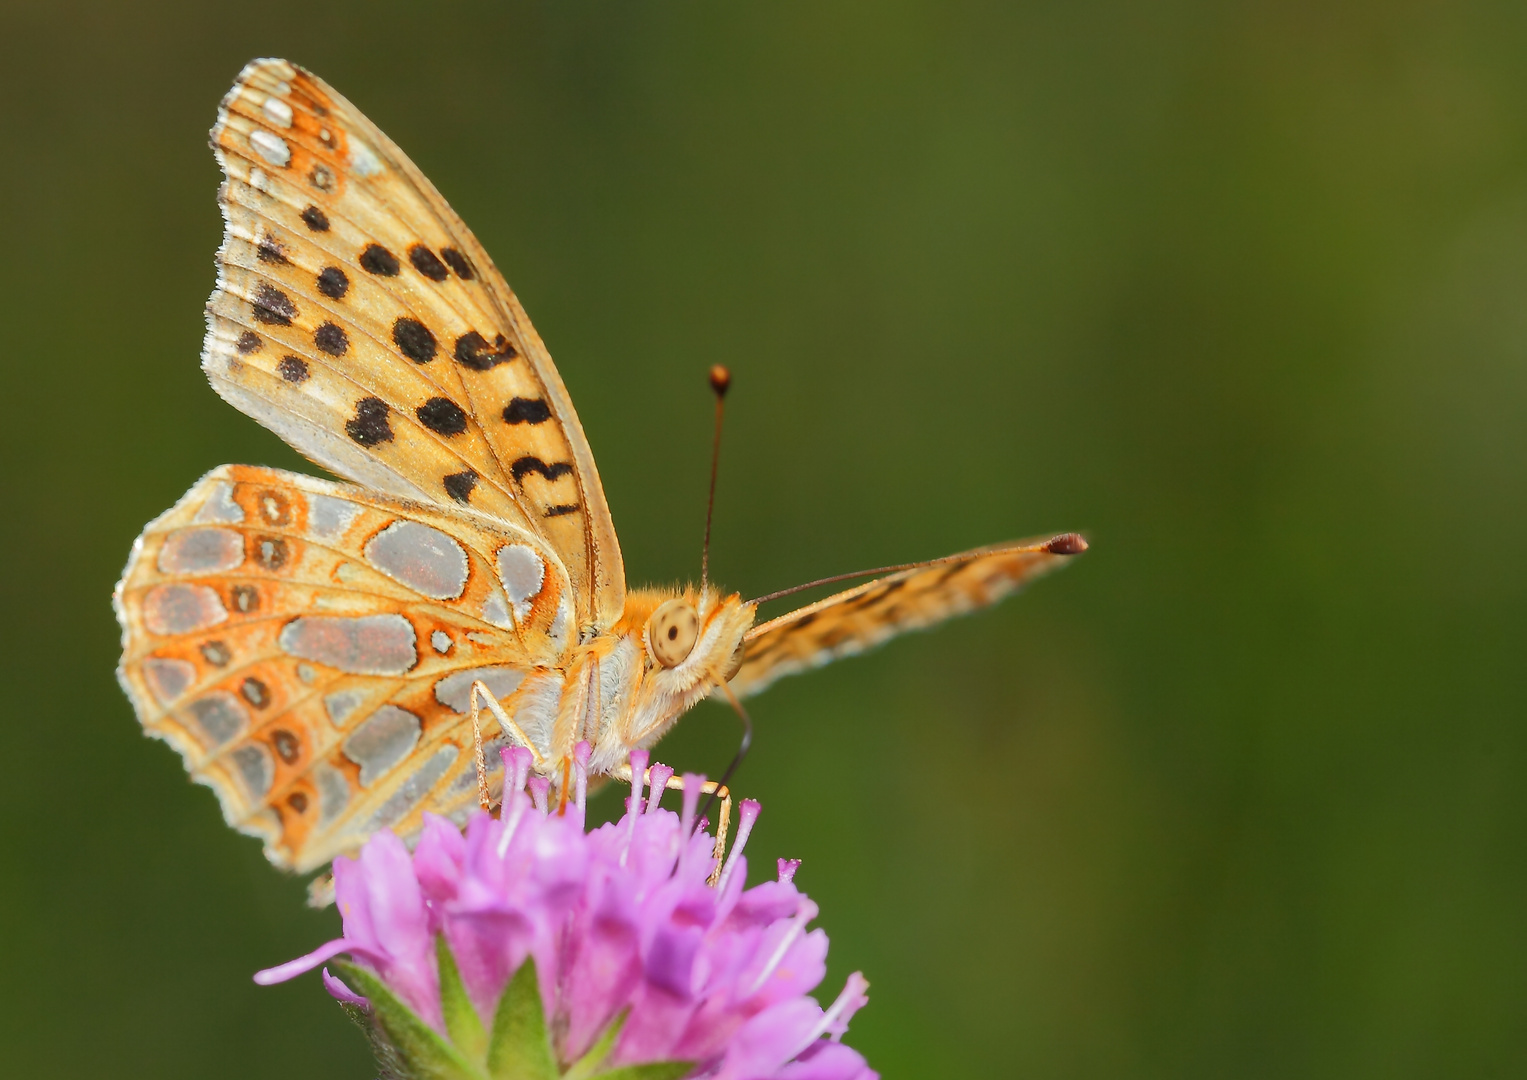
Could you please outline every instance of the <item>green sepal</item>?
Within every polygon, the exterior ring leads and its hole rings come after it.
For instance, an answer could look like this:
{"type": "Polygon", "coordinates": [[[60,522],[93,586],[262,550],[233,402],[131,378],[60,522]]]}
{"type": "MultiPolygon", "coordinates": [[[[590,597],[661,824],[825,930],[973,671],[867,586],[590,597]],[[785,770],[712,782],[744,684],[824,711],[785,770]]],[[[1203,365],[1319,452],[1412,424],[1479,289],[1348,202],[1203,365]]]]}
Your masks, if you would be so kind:
{"type": "Polygon", "coordinates": [[[629,1008],[621,1011],[584,1055],[579,1060],[572,1064],[564,1075],[562,1080],[591,1080],[612,1050],[629,1014],[629,1008]]]}
{"type": "Polygon", "coordinates": [[[559,1080],[559,1074],[547,1028],[534,960],[528,956],[511,979],[498,1003],[487,1056],[488,1071],[493,1080],[559,1080]]]}
{"type": "Polygon", "coordinates": [[[488,1045],[488,1035],[480,1017],[466,990],[453,954],[443,934],[437,936],[436,948],[442,1009],[446,1027],[452,1041],[461,1053],[479,1067],[485,1065],[488,1045]]]}
{"type": "Polygon", "coordinates": [[[596,1074],[591,1080],[681,1080],[693,1070],[695,1062],[673,1061],[662,1061],[621,1067],[605,1072],[596,1074]]]}
{"type": "Polygon", "coordinates": [[[414,1075],[402,1060],[397,1051],[368,1010],[352,1003],[340,1001],[339,1006],[349,1019],[361,1030],[373,1052],[379,1072],[377,1080],[413,1080],[414,1075]]]}
{"type": "Polygon", "coordinates": [[[396,1054],[396,1066],[406,1070],[400,1074],[410,1080],[481,1080],[482,1073],[466,1060],[460,1052],[407,1006],[373,973],[352,963],[341,961],[338,966],[352,987],[369,999],[371,1007],[371,1020],[377,1025],[396,1054]]]}
{"type": "Polygon", "coordinates": [[[598,1071],[611,1052],[629,1015],[629,1009],[621,1011],[602,1033],[590,1049],[563,1075],[562,1080],[677,1080],[688,1075],[693,1068],[694,1062],[668,1061],[621,1067],[602,1072],[598,1071]]]}

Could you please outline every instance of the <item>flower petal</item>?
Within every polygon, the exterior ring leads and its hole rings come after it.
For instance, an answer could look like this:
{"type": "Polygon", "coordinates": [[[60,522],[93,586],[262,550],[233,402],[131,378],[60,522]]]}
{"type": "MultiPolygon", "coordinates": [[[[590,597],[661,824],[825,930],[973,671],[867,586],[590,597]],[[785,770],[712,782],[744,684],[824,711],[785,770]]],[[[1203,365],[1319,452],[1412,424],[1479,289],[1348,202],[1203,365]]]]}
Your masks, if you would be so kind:
{"type": "Polygon", "coordinates": [[[326,990],[338,1001],[365,1009],[370,1007],[369,1000],[353,991],[338,978],[330,973],[326,966],[321,972],[321,977],[326,990]]]}
{"type": "Polygon", "coordinates": [[[804,1052],[794,1061],[786,1064],[773,1074],[770,1080],[878,1080],[878,1074],[869,1068],[864,1059],[858,1052],[840,1043],[821,1040],[804,1052]]]}

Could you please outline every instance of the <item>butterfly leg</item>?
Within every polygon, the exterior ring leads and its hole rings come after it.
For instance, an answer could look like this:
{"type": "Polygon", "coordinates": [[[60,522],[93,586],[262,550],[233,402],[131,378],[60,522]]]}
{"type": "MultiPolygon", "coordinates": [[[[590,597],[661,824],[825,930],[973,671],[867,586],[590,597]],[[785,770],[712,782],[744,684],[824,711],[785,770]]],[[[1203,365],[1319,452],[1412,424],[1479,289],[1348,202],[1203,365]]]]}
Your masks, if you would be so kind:
{"type": "MultiPolygon", "coordinates": [[[[470,689],[469,700],[474,731],[478,731],[479,719],[479,695],[499,724],[502,731],[507,735],[511,735],[531,751],[534,757],[534,767],[539,773],[543,763],[541,755],[535,745],[512,718],[508,716],[491,691],[482,680],[475,680],[470,689]]],[[[482,754],[480,735],[476,746],[480,784],[485,784],[486,767],[482,754]]]]}
{"type": "MultiPolygon", "coordinates": [[[[712,856],[714,865],[707,883],[713,887],[717,884],[721,873],[730,823],[732,796],[725,784],[714,781],[705,781],[699,790],[702,795],[719,797],[721,801],[720,817],[712,856]]],[[[621,765],[611,770],[610,776],[631,783],[631,770],[629,765],[621,765]]],[[[668,777],[664,789],[682,791],[685,785],[683,777],[675,775],[668,777]]],[[[650,767],[644,774],[644,783],[650,783],[650,767]]]]}
{"type": "Polygon", "coordinates": [[[722,783],[708,782],[702,789],[702,793],[719,795],[721,799],[720,819],[718,826],[715,845],[713,851],[713,868],[707,882],[712,888],[718,884],[723,867],[723,860],[729,828],[732,803],[732,797],[728,788],[722,783]]]}
{"type": "Polygon", "coordinates": [[[474,762],[477,780],[479,805],[485,811],[491,813],[492,805],[488,782],[488,778],[480,720],[480,712],[477,701],[477,684],[473,684],[470,691],[471,707],[471,717],[474,739],[474,762]]]}

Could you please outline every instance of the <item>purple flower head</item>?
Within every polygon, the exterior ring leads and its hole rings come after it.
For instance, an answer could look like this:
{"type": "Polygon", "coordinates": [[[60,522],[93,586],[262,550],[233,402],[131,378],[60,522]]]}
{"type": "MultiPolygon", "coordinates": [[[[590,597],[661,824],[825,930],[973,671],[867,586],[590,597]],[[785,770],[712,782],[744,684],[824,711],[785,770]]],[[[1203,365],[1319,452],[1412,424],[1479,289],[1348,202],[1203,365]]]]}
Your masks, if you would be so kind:
{"type": "Polygon", "coordinates": [[[373,1009],[387,1038],[406,1060],[414,1044],[434,1046],[467,1075],[499,1075],[491,1064],[511,1028],[544,1045],[542,1075],[557,1076],[575,1066],[579,1076],[654,1062],[674,1063],[667,1075],[722,1080],[875,1080],[863,1057],[840,1042],[851,1017],[866,1001],[867,981],[857,972],[825,1011],[809,994],[825,977],[826,934],[808,927],[819,910],[793,883],[798,861],[779,860],[777,880],[747,889],[744,849],[760,805],[744,799],[735,843],[728,857],[695,814],[704,778],[684,775],[680,813],[659,806],[672,769],[653,765],[651,794],[644,797],[645,751],[631,754],[633,789],[623,819],[584,833],[587,743],[574,754],[574,798],[559,805],[542,779],[528,781],[529,751],[504,750],[506,796],[497,819],[479,810],[461,831],[443,818],[429,817],[413,854],[390,832],[373,835],[356,859],[336,859],[333,876],[344,935],[305,957],[257,974],[260,984],[282,981],[345,953],[351,957],[345,982],[324,971],[325,987],[343,1003],[373,1009]],[[528,1010],[534,1036],[512,1026],[528,1010]]]}

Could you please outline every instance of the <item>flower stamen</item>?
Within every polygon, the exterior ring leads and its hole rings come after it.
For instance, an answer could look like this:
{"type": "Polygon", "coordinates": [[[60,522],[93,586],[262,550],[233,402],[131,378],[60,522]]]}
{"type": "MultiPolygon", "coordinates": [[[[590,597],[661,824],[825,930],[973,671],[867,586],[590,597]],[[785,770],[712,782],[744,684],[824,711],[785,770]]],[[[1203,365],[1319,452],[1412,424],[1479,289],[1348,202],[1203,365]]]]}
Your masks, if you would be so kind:
{"type": "Polygon", "coordinates": [[[528,802],[522,795],[533,757],[529,749],[517,746],[501,749],[500,754],[504,764],[504,786],[500,810],[500,820],[503,827],[496,849],[497,858],[501,859],[505,857],[528,802]]]}
{"type": "Polygon", "coordinates": [[[752,997],[764,986],[777,969],[792,946],[803,935],[806,925],[819,914],[819,907],[808,899],[803,898],[801,904],[792,918],[790,926],[783,935],[764,967],[751,983],[741,996],[745,999],[752,997]]]}
{"type": "Polygon", "coordinates": [[[670,767],[661,763],[654,763],[649,770],[649,776],[650,790],[646,809],[646,813],[650,814],[659,809],[661,798],[667,786],[669,780],[674,774],[674,770],[670,767]]]}
{"type": "Polygon", "coordinates": [[[548,794],[550,786],[550,778],[537,775],[529,778],[528,786],[534,805],[543,815],[549,813],[548,804],[548,794]]]}
{"type": "Polygon", "coordinates": [[[740,857],[761,809],[760,805],[756,800],[743,799],[739,811],[739,823],[730,854],[726,858],[725,864],[716,883],[718,889],[724,892],[737,862],[740,857]]]}
{"type": "Polygon", "coordinates": [[[687,838],[693,834],[694,817],[705,782],[704,774],[684,773],[683,778],[683,793],[681,813],[681,834],[687,838]]]}
{"type": "Polygon", "coordinates": [[[797,1057],[825,1034],[831,1035],[834,1041],[840,1041],[851,1016],[867,1003],[866,993],[869,983],[860,972],[854,972],[848,978],[843,989],[807,1037],[802,1040],[790,1057],[797,1057]]]}

